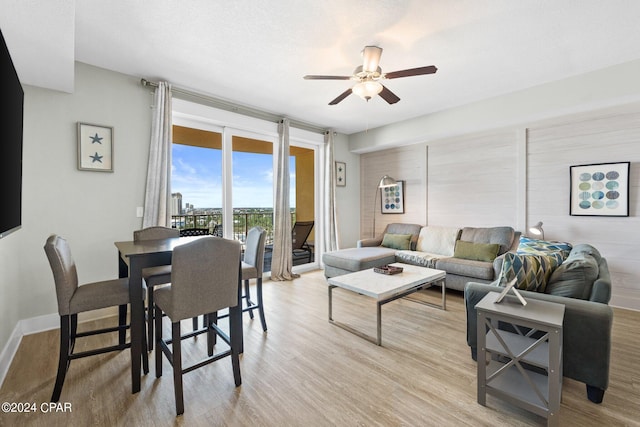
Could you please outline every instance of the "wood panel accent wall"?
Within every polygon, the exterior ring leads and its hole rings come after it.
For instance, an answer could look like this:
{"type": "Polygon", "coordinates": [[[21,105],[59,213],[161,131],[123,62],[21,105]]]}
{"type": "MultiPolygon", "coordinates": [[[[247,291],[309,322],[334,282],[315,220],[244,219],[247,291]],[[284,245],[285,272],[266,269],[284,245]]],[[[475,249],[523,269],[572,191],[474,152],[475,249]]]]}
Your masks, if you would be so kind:
{"type": "Polygon", "coordinates": [[[530,126],[528,133],[528,172],[527,176],[528,224],[534,224],[538,221],[544,221],[545,238],[569,241],[575,243],[588,243],[596,247],[607,260],[613,280],[612,305],[640,309],[640,270],[637,266],[640,252],[640,128],[640,103],[570,117],[530,126]],[[569,167],[573,165],[630,161],[630,217],[590,217],[569,215],[569,167]]]}
{"type": "Polygon", "coordinates": [[[360,173],[361,191],[360,195],[361,217],[361,238],[368,238],[372,236],[372,232],[374,208],[374,199],[377,190],[378,192],[375,208],[376,234],[380,234],[388,223],[397,222],[424,224],[426,220],[426,158],[427,154],[426,145],[420,144],[363,154],[360,157],[360,173]],[[388,175],[397,180],[405,180],[405,214],[381,214],[380,190],[376,188],[383,175],[388,175]]]}
{"type": "Polygon", "coordinates": [[[371,237],[374,188],[382,175],[387,174],[407,181],[407,212],[403,215],[381,215],[378,205],[376,211],[376,230],[379,234],[388,222],[413,222],[423,224],[450,226],[487,226],[508,225],[526,233],[526,228],[543,220],[546,239],[591,244],[607,259],[613,280],[612,305],[640,310],[640,271],[636,266],[640,247],[640,104],[636,103],[591,112],[572,115],[508,128],[400,147],[361,155],[361,237],[371,237]],[[569,167],[573,165],[630,161],[630,217],[578,217],[569,215],[569,167]]]}
{"type": "Polygon", "coordinates": [[[484,227],[506,225],[516,227],[517,197],[516,168],[518,163],[516,145],[516,132],[512,130],[499,131],[454,138],[429,143],[428,152],[428,225],[465,227],[463,226],[484,227]]]}

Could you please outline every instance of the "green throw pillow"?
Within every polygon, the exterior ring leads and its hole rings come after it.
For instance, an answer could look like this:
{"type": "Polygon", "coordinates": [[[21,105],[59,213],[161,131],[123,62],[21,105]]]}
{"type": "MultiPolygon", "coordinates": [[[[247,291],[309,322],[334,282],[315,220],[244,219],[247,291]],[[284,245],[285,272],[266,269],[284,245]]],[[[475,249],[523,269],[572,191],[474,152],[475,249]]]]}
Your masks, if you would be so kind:
{"type": "Polygon", "coordinates": [[[459,240],[456,243],[454,251],[454,257],[464,259],[491,262],[496,258],[501,245],[494,243],[477,243],[459,240]]]}
{"type": "Polygon", "coordinates": [[[520,255],[510,252],[505,254],[498,282],[500,286],[504,286],[515,277],[517,278],[516,285],[518,289],[541,292],[545,292],[546,286],[553,271],[562,261],[562,255],[559,253],[551,253],[548,255],[520,255]]]}
{"type": "Polygon", "coordinates": [[[385,234],[382,241],[381,246],[399,250],[409,250],[411,247],[411,234],[385,234]]]}

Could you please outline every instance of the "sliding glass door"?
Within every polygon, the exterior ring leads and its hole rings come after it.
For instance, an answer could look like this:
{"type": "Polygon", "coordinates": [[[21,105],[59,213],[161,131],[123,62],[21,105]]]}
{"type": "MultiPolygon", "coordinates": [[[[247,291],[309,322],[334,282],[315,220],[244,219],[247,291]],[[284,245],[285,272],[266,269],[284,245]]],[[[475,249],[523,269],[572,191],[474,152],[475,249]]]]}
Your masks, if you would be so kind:
{"type": "Polygon", "coordinates": [[[200,231],[204,233],[222,236],[223,212],[222,208],[223,194],[222,157],[222,134],[216,131],[190,128],[182,126],[173,126],[172,160],[172,176],[171,180],[172,196],[172,226],[186,232],[191,229],[194,234],[200,231]]]}
{"type": "MultiPolygon", "coordinates": [[[[182,230],[190,230],[235,239],[244,243],[248,230],[254,226],[260,226],[267,230],[267,245],[273,244],[274,168],[274,147],[277,142],[275,137],[241,130],[208,126],[208,130],[192,126],[174,125],[173,133],[172,190],[173,207],[172,212],[173,226],[182,230]]],[[[318,158],[314,145],[292,142],[290,149],[290,210],[292,226],[296,221],[316,221],[316,165],[318,158]]],[[[309,257],[294,257],[294,266],[308,263],[309,257]]],[[[308,247],[314,248],[315,226],[307,240],[308,247]]],[[[265,255],[265,271],[270,271],[270,252],[265,255]]],[[[315,261],[312,255],[311,262],[315,261]]]]}

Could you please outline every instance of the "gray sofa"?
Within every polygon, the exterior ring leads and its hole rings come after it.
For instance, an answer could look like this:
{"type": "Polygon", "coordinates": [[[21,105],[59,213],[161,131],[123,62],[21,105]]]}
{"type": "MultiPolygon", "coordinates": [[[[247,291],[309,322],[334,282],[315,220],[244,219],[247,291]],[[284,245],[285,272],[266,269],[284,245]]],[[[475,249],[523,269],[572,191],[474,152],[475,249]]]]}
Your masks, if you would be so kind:
{"type": "MultiPolygon", "coordinates": [[[[614,310],[608,305],[611,295],[611,281],[607,261],[590,245],[576,245],[563,264],[567,265],[570,258],[581,251],[589,251],[593,256],[597,265],[597,276],[591,285],[586,278],[580,283],[581,272],[569,271],[574,274],[569,282],[580,285],[586,290],[582,299],[562,295],[567,293],[557,285],[563,281],[554,281],[556,272],[553,273],[546,288],[546,292],[554,292],[558,295],[533,291],[519,290],[525,299],[535,299],[563,304],[565,308],[563,327],[563,375],[586,384],[588,399],[595,403],[600,403],[608,386],[611,343],[611,330],[614,310]]],[[[473,359],[477,361],[477,314],[475,306],[488,292],[496,291],[496,283],[488,284],[469,282],[465,288],[465,302],[467,314],[467,342],[470,347],[473,359]]]]}
{"type": "Polygon", "coordinates": [[[424,266],[446,271],[446,288],[463,291],[466,283],[470,281],[489,283],[497,278],[501,267],[500,256],[518,246],[520,233],[514,231],[513,227],[491,227],[487,228],[467,227],[462,228],[429,226],[424,226],[417,224],[393,223],[387,226],[382,234],[375,238],[359,240],[356,248],[344,249],[323,254],[324,273],[327,278],[397,262],[424,266]],[[481,245],[498,245],[497,259],[490,261],[454,257],[458,241],[481,245]],[[410,235],[409,247],[404,249],[383,246],[386,237],[410,235]]]}

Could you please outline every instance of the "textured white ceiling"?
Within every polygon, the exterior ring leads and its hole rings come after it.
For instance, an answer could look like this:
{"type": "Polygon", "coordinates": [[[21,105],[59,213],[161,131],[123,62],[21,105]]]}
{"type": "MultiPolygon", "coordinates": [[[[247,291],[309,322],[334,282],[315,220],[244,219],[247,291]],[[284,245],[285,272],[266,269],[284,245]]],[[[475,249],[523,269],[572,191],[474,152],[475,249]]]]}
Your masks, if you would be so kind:
{"type": "Polygon", "coordinates": [[[640,58],[640,0],[411,0],[403,1],[381,0],[235,0],[155,0],[119,1],[89,0],[1,0],[0,25],[11,50],[23,83],[73,92],[73,60],[152,80],[167,80],[175,86],[207,94],[349,134],[640,58]],[[385,85],[402,99],[392,106],[377,97],[367,103],[353,94],[334,107],[326,104],[353,84],[349,81],[311,81],[301,78],[307,74],[349,75],[361,63],[360,50],[366,45],[378,45],[384,49],[380,64],[385,72],[436,64],[437,74],[388,80],[385,85]]]}

